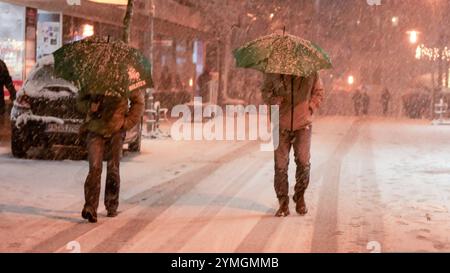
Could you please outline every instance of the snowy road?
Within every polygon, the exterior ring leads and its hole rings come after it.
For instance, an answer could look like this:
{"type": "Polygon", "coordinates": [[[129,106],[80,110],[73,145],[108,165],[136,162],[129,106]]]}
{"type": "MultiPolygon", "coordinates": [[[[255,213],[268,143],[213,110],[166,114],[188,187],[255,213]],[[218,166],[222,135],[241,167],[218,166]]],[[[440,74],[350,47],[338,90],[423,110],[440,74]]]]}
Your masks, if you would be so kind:
{"type": "MultiPolygon", "coordinates": [[[[175,142],[171,140],[145,141],[143,154],[125,157],[122,166],[122,185],[120,215],[113,219],[107,219],[102,205],[98,224],[87,224],[78,217],[83,203],[83,184],[87,169],[87,162],[71,161],[34,161],[13,159],[3,141],[0,146],[0,252],[70,252],[66,247],[69,242],[78,241],[82,252],[368,252],[368,243],[381,251],[450,251],[450,162],[450,127],[434,127],[423,121],[364,119],[329,117],[317,120],[313,128],[313,169],[311,185],[306,197],[310,213],[304,217],[294,215],[282,219],[273,217],[277,205],[272,184],[273,170],[272,153],[259,151],[258,142],[175,142]]],[[[290,170],[291,186],[294,176],[293,165],[290,170]]]]}

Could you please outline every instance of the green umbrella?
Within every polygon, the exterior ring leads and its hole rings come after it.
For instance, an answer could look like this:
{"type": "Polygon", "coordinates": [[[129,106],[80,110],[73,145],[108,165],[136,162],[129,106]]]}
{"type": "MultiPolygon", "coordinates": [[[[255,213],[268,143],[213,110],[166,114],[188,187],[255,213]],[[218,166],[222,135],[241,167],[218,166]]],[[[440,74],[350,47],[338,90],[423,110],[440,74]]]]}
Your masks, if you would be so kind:
{"type": "Polygon", "coordinates": [[[271,73],[292,75],[301,76],[308,76],[314,72],[324,69],[330,69],[332,66],[329,56],[320,47],[309,41],[289,34],[272,34],[257,39],[248,43],[234,51],[234,55],[238,67],[255,69],[265,73],[271,73]]]}
{"type": "Polygon", "coordinates": [[[54,64],[55,72],[56,76],[72,82],[81,90],[93,96],[99,95],[103,95],[123,97],[128,97],[131,91],[143,88],[152,87],[153,83],[151,73],[151,64],[140,52],[121,41],[112,41],[108,38],[90,37],[64,46],[53,53],[55,63],[54,64]]]}

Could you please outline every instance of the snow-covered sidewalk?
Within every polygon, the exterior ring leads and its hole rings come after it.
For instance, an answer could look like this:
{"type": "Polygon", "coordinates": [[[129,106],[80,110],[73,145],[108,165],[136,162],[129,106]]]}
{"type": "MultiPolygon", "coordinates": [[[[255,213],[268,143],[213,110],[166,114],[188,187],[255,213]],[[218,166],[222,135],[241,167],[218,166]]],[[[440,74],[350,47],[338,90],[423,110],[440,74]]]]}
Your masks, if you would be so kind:
{"type": "MultiPolygon", "coordinates": [[[[105,218],[102,204],[98,224],[88,224],[81,220],[79,214],[83,204],[83,185],[88,163],[81,161],[52,161],[20,160],[12,158],[8,148],[0,148],[0,252],[68,252],[66,245],[72,241],[79,242],[82,252],[215,252],[219,251],[242,252],[368,252],[367,245],[379,246],[381,251],[450,251],[449,177],[450,171],[450,127],[431,126],[426,121],[371,119],[357,119],[345,117],[328,117],[317,120],[313,127],[313,170],[311,186],[306,196],[310,213],[304,217],[294,215],[283,219],[272,217],[277,204],[272,185],[273,168],[272,153],[259,151],[259,143],[253,142],[145,140],[142,154],[127,156],[123,161],[120,215],[113,219],[105,218]]],[[[294,177],[294,165],[290,165],[291,185],[294,177]]]]}

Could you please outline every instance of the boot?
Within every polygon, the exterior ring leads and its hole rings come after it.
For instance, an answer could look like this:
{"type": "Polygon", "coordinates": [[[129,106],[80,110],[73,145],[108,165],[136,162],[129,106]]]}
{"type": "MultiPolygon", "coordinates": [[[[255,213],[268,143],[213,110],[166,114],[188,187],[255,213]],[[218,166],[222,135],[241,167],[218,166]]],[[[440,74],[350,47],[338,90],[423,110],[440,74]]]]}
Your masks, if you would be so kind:
{"type": "Polygon", "coordinates": [[[306,206],[304,196],[304,192],[302,192],[298,194],[296,202],[296,211],[299,215],[303,216],[307,214],[308,211],[306,206]]]}
{"type": "Polygon", "coordinates": [[[91,211],[84,209],[83,208],[82,214],[82,218],[87,220],[91,223],[96,223],[97,221],[97,217],[96,213],[92,213],[91,211]]]}
{"type": "Polygon", "coordinates": [[[112,218],[116,217],[118,214],[119,213],[115,210],[108,210],[107,213],[107,217],[112,218]]]}
{"type": "Polygon", "coordinates": [[[289,198],[280,198],[279,200],[279,204],[280,206],[278,210],[275,215],[277,217],[285,217],[289,215],[290,214],[289,207],[289,198]]]}
{"type": "Polygon", "coordinates": [[[297,163],[296,182],[295,189],[295,193],[293,197],[293,199],[296,204],[296,210],[299,215],[306,215],[308,211],[306,207],[304,196],[306,190],[309,184],[310,180],[310,165],[304,165],[297,163]]]}

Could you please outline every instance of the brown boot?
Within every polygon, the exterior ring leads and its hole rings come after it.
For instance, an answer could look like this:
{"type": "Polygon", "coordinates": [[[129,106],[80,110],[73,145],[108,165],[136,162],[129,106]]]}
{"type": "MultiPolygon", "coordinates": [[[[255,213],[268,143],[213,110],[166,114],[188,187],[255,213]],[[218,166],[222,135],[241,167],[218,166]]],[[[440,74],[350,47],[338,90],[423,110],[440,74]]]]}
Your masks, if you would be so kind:
{"type": "Polygon", "coordinates": [[[303,193],[299,193],[297,197],[296,198],[296,210],[299,215],[303,216],[307,214],[308,212],[308,210],[306,206],[304,196],[304,191],[303,193]]]}
{"type": "Polygon", "coordinates": [[[119,213],[115,210],[108,210],[107,213],[107,217],[112,218],[116,217],[118,214],[119,213]]]}
{"type": "Polygon", "coordinates": [[[87,220],[91,223],[97,223],[97,217],[96,213],[94,213],[86,209],[83,209],[82,212],[82,218],[87,220]]]}
{"type": "Polygon", "coordinates": [[[279,199],[279,204],[280,206],[278,210],[275,215],[277,217],[285,217],[289,215],[290,214],[289,207],[289,198],[283,198],[279,199]]]}
{"type": "Polygon", "coordinates": [[[308,211],[306,207],[304,196],[306,190],[309,184],[310,180],[310,164],[302,164],[299,162],[297,162],[296,181],[295,189],[295,193],[293,199],[295,203],[296,201],[296,210],[299,215],[306,215],[308,211]]]}

